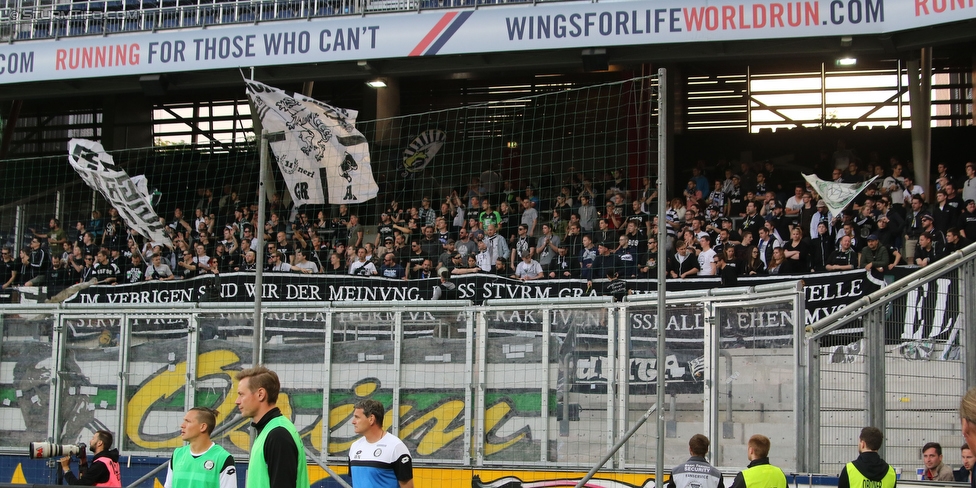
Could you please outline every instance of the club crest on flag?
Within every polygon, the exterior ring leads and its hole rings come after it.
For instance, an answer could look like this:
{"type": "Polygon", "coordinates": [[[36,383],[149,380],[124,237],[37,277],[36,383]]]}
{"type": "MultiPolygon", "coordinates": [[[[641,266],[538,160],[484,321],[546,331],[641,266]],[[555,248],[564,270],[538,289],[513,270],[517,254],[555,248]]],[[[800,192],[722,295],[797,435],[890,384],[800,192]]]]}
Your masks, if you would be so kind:
{"type": "Polygon", "coordinates": [[[277,162],[283,173],[287,174],[291,174],[295,173],[298,167],[298,163],[297,159],[290,159],[286,156],[281,156],[276,158],[277,162]]]}
{"type": "Polygon", "coordinates": [[[360,203],[374,198],[378,192],[378,186],[374,181],[367,140],[355,126],[357,112],[332,106],[302,95],[285,91],[246,79],[247,92],[255,114],[259,116],[264,132],[281,135],[268,141],[295,205],[320,204],[360,203]]]}
{"type": "Polygon", "coordinates": [[[423,132],[415,138],[404,152],[403,167],[406,173],[411,174],[422,172],[424,169],[443,146],[447,138],[445,131],[432,129],[423,132]]]}
{"type": "Polygon", "coordinates": [[[804,178],[824,201],[831,214],[839,215],[848,204],[862,191],[878,177],[873,177],[867,181],[859,183],[844,183],[830,182],[822,180],[815,175],[802,174],[804,178]]]}

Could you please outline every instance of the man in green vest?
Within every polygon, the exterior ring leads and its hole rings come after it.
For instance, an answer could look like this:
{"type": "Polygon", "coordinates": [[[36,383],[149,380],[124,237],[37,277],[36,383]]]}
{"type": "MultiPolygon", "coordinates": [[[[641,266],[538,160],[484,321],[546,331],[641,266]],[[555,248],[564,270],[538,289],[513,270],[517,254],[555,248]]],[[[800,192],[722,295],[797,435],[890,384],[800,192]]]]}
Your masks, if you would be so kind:
{"type": "Polygon", "coordinates": [[[211,437],[216,421],[217,411],[204,407],[194,407],[187,412],[181,425],[181,439],[189,443],[175,451],[169,465],[164,488],[238,488],[235,459],[222,447],[212,442],[211,437]]]}
{"type": "Polygon", "coordinates": [[[873,427],[865,427],[860,431],[858,450],[860,454],[857,459],[848,463],[839,475],[838,488],[894,488],[896,484],[896,474],[893,468],[882,459],[877,452],[882,445],[883,435],[879,428],[873,427]]]}
{"type": "Polygon", "coordinates": [[[303,444],[295,427],[281,412],[276,403],[280,389],[280,383],[276,373],[262,365],[240,371],[236,377],[239,382],[236,404],[244,417],[252,418],[252,427],[255,431],[256,435],[251,451],[246,478],[246,488],[310,488],[303,444]]]}
{"type": "Polygon", "coordinates": [[[731,488],[787,488],[787,481],[784,472],[779,468],[770,464],[768,456],[771,443],[766,436],[756,434],[749,439],[747,454],[750,462],[746,469],[737,474],[731,488]]]}

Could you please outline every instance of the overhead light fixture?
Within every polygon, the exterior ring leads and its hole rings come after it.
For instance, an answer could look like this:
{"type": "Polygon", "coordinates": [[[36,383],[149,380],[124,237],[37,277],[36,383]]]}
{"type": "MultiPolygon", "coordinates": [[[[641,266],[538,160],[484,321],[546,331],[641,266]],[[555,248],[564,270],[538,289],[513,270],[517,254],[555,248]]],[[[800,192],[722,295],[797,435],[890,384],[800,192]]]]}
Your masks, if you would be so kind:
{"type": "Polygon", "coordinates": [[[168,81],[165,75],[155,74],[153,75],[144,75],[139,77],[139,82],[144,94],[151,97],[160,97],[166,94],[168,86],[168,81]]]}
{"type": "Polygon", "coordinates": [[[857,64],[857,59],[852,56],[845,56],[836,60],[836,66],[853,66],[857,64]]]}
{"type": "Polygon", "coordinates": [[[387,87],[387,86],[386,82],[380,79],[374,79],[376,80],[367,81],[366,84],[368,86],[375,89],[383,88],[387,87]]]}

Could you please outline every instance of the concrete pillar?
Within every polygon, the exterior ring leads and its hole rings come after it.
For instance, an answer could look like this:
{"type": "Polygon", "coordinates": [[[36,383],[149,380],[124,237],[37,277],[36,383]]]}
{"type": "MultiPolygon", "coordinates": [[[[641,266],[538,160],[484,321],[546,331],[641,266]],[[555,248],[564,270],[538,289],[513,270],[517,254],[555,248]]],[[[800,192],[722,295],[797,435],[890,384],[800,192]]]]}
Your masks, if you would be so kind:
{"type": "Polygon", "coordinates": [[[400,120],[390,118],[400,115],[400,91],[398,79],[387,78],[383,80],[388,84],[385,88],[376,89],[376,116],[377,122],[376,126],[375,143],[381,145],[396,145],[400,143],[400,120]]]}
{"type": "Polygon", "coordinates": [[[930,198],[934,193],[930,188],[931,146],[931,85],[932,63],[932,48],[928,47],[921,50],[920,59],[912,59],[907,62],[911,113],[911,131],[913,154],[913,168],[916,183],[925,189],[925,195],[930,198]]]}

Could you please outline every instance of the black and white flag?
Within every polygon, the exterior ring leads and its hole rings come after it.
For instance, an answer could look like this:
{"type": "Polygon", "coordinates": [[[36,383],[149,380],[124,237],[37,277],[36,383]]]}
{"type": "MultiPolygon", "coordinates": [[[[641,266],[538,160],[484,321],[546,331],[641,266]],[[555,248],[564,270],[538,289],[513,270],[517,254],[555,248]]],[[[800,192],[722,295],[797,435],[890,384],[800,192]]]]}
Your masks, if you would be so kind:
{"type": "Polygon", "coordinates": [[[355,127],[357,111],[334,107],[297,93],[288,92],[246,79],[247,91],[253,109],[260,119],[264,131],[268,133],[281,133],[282,137],[269,138],[272,151],[288,187],[296,207],[308,204],[328,204],[360,203],[374,198],[378,192],[378,187],[373,177],[367,140],[355,127]]]}
{"type": "Polygon", "coordinates": [[[136,178],[130,178],[128,174],[116,165],[111,155],[107,153],[99,142],[82,139],[70,139],[68,146],[68,155],[71,165],[91,188],[100,192],[119,213],[128,226],[150,241],[161,243],[172,248],[172,243],[164,232],[164,226],[150,204],[151,199],[143,177],[141,182],[136,178]]]}

